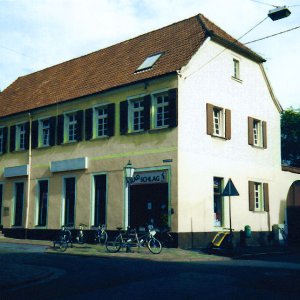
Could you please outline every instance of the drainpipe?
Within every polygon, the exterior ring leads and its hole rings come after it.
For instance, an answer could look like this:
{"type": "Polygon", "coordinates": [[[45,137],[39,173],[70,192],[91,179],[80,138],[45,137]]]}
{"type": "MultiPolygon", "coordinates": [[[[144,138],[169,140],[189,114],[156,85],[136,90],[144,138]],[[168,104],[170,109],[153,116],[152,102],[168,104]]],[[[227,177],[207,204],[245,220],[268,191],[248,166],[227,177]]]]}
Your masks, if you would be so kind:
{"type": "Polygon", "coordinates": [[[29,142],[28,161],[28,173],[27,192],[27,200],[26,213],[25,232],[25,239],[27,239],[27,233],[29,226],[29,217],[30,199],[30,192],[31,172],[31,168],[32,150],[32,138],[31,134],[32,126],[32,117],[30,112],[29,115],[29,142]]]}

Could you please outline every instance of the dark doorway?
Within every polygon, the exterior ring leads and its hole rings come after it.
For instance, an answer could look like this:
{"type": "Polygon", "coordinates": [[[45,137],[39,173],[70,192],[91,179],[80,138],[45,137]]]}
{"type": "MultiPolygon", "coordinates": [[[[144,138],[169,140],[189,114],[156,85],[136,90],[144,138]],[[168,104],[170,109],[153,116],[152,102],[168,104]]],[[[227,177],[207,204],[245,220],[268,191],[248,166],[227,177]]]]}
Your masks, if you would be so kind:
{"type": "Polygon", "coordinates": [[[71,178],[65,178],[65,210],[64,221],[64,225],[72,227],[74,226],[75,218],[75,183],[76,185],[75,178],[73,177],[71,178]]]}
{"type": "Polygon", "coordinates": [[[22,226],[23,222],[23,214],[24,196],[24,183],[22,182],[18,183],[15,183],[15,207],[14,222],[14,226],[22,226]]]}
{"type": "Polygon", "coordinates": [[[156,228],[168,227],[168,183],[160,183],[158,184],[146,184],[134,185],[130,186],[129,213],[129,223],[131,228],[138,228],[136,229],[146,228],[147,225],[152,225],[156,228]]]}
{"type": "Polygon", "coordinates": [[[2,225],[2,213],[3,197],[3,184],[0,184],[0,225],[2,225]]]}

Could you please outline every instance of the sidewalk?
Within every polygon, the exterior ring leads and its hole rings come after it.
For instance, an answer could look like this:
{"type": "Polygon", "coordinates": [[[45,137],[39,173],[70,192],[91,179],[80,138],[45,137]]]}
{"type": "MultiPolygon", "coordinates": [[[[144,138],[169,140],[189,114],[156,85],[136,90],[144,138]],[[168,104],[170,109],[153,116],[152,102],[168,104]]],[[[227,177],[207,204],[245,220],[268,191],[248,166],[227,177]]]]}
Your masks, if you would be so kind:
{"type": "MultiPolygon", "coordinates": [[[[0,253],[1,251],[1,243],[27,244],[32,245],[40,245],[45,246],[45,253],[50,254],[88,256],[110,259],[140,259],[159,262],[182,262],[219,261],[224,261],[234,259],[241,259],[253,256],[272,254],[287,254],[297,250],[282,246],[272,247],[251,247],[235,249],[234,253],[228,253],[216,251],[212,254],[207,254],[204,250],[198,249],[191,249],[187,250],[176,248],[164,248],[160,254],[152,254],[147,248],[139,249],[133,248],[133,253],[127,253],[124,249],[117,253],[108,253],[104,246],[89,244],[73,244],[73,248],[69,248],[64,252],[54,249],[52,241],[30,240],[24,240],[8,238],[0,238],[0,253]]],[[[0,272],[0,290],[10,289],[25,285],[31,284],[57,276],[57,270],[45,267],[32,266],[28,265],[22,265],[22,272],[20,272],[20,266],[15,264],[0,263],[0,269],[6,272],[0,272]]]]}

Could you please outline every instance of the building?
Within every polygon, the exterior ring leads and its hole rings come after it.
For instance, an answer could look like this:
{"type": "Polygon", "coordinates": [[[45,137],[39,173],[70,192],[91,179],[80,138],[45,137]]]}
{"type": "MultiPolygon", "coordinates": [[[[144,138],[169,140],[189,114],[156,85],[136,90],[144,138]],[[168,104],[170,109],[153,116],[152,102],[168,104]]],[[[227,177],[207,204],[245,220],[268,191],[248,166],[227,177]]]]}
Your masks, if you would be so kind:
{"type": "MultiPolygon", "coordinates": [[[[233,38],[200,14],[193,17],[101,50],[19,78],[0,94],[1,109],[0,114],[0,165],[1,222],[4,234],[8,236],[35,238],[52,238],[63,224],[77,229],[80,223],[87,224],[91,230],[100,224],[107,224],[109,230],[129,226],[140,228],[150,223],[158,227],[169,226],[177,236],[179,247],[206,245],[214,232],[228,226],[228,198],[222,196],[222,190],[230,177],[241,195],[232,199],[232,226],[238,233],[246,225],[252,226],[253,240],[265,241],[274,224],[282,224],[285,219],[285,205],[289,189],[293,184],[298,188],[300,178],[298,174],[282,170],[280,152],[280,118],[281,106],[274,95],[262,65],[265,60],[233,38]],[[130,160],[135,169],[134,179],[127,183],[123,169],[130,160]]],[[[293,201],[299,197],[293,194],[293,201]]]]}

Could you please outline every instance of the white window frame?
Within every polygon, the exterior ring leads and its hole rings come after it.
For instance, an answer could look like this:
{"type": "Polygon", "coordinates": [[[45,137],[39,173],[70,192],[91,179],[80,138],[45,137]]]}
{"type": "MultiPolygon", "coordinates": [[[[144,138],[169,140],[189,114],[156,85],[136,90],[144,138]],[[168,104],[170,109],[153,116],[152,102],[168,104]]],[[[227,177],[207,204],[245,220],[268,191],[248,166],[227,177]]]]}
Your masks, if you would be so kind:
{"type": "Polygon", "coordinates": [[[44,118],[39,120],[38,129],[38,135],[39,139],[38,144],[39,147],[46,147],[50,145],[50,118],[44,118]],[[47,141],[48,142],[44,143],[45,139],[45,131],[43,130],[47,129],[48,130],[48,134],[47,141]],[[47,121],[48,121],[48,126],[46,127],[44,126],[44,122],[47,121]]]}
{"type": "Polygon", "coordinates": [[[263,183],[258,182],[254,182],[254,211],[264,211],[264,196],[263,187],[263,183]]]}
{"type": "Polygon", "coordinates": [[[143,96],[133,98],[129,99],[128,123],[129,125],[129,132],[140,132],[144,131],[144,107],[143,100],[144,102],[143,96]],[[138,107],[134,107],[135,102],[136,103],[140,103],[138,107]],[[135,125],[137,125],[137,128],[135,128],[135,125]],[[137,122],[134,121],[137,120],[137,122]]]}
{"type": "Polygon", "coordinates": [[[73,142],[77,141],[76,138],[77,125],[78,125],[76,110],[72,112],[66,112],[64,115],[64,142],[73,142]],[[70,131],[72,128],[73,133],[74,134],[70,135],[70,131]],[[70,121],[71,116],[72,117],[74,117],[74,119],[70,121]]]}
{"type": "Polygon", "coordinates": [[[16,149],[17,151],[24,150],[25,150],[25,144],[26,128],[25,123],[19,123],[21,124],[16,124],[16,134],[15,141],[16,149]]]}
{"type": "Polygon", "coordinates": [[[97,106],[93,108],[93,138],[97,138],[106,137],[108,136],[108,106],[106,105],[100,105],[102,106],[97,106]],[[99,127],[101,125],[102,127],[99,131],[99,127]],[[99,114],[100,111],[102,111],[102,114],[99,114]],[[105,111],[106,109],[106,113],[105,111]],[[99,133],[100,131],[100,135],[99,133]]]}
{"type": "Polygon", "coordinates": [[[0,127],[0,154],[4,153],[3,152],[4,142],[4,127],[0,127]]]}
{"type": "Polygon", "coordinates": [[[240,79],[240,60],[236,58],[233,58],[233,78],[241,80],[240,79]]]}
{"type": "Polygon", "coordinates": [[[169,96],[167,91],[162,91],[151,95],[153,96],[152,97],[153,117],[152,127],[155,128],[165,128],[169,127],[170,119],[170,103],[168,98],[169,96]],[[158,99],[159,97],[163,97],[163,101],[160,103],[158,103],[158,99]],[[163,123],[161,125],[157,125],[160,120],[163,123]],[[159,115],[162,115],[161,120],[159,117],[159,115]],[[167,97],[167,101],[166,99],[165,97],[167,97]]]}
{"type": "Polygon", "coordinates": [[[258,147],[262,147],[263,145],[263,135],[262,122],[259,120],[254,119],[253,122],[253,145],[258,147]]]}
{"type": "Polygon", "coordinates": [[[216,136],[221,137],[225,137],[225,111],[223,108],[213,107],[213,135],[216,136]]]}

